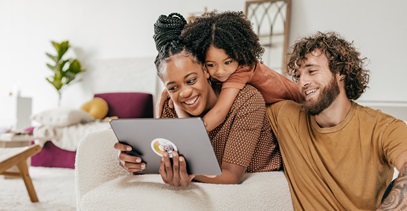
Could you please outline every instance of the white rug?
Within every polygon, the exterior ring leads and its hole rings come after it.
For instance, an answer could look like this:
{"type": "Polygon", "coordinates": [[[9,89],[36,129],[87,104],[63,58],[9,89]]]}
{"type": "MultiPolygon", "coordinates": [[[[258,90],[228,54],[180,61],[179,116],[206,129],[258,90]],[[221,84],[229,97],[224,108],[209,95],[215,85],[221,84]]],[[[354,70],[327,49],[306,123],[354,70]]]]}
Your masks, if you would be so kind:
{"type": "Polygon", "coordinates": [[[76,210],[75,186],[74,169],[58,168],[30,167],[30,173],[39,201],[38,203],[32,203],[30,200],[23,181],[21,178],[5,178],[4,176],[0,176],[0,210],[3,211],[15,211],[13,210],[22,211],[40,210],[65,211],[72,211],[76,210]]]}

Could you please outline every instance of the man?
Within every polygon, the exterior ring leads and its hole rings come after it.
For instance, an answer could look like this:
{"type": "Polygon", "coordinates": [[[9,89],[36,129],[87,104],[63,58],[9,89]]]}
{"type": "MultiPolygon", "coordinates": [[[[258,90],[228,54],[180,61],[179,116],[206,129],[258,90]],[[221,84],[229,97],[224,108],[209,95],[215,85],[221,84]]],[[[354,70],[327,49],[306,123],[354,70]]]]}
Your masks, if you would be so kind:
{"type": "Polygon", "coordinates": [[[319,32],[313,36],[302,39],[293,46],[288,65],[291,74],[305,100],[300,104],[290,101],[284,101],[273,105],[268,108],[268,114],[282,153],[285,172],[288,180],[295,210],[368,210],[383,209],[402,210],[407,208],[407,199],[404,195],[407,189],[407,127],[404,122],[377,110],[361,106],[354,102],[365,91],[369,78],[368,70],[364,69],[364,60],[350,43],[341,38],[335,32],[323,33],[319,32]],[[387,187],[392,179],[394,166],[399,171],[399,175],[385,201],[381,201],[387,187]]]}

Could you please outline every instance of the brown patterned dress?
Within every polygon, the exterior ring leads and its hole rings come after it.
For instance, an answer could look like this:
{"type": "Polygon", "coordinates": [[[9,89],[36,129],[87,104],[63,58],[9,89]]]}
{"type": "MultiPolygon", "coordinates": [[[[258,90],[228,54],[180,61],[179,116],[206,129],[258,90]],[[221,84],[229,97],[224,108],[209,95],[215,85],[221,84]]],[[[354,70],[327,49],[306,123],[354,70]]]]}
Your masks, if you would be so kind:
{"type": "MultiPolygon", "coordinates": [[[[282,166],[281,155],[279,151],[278,144],[273,133],[269,122],[266,115],[266,109],[264,100],[259,91],[250,85],[246,85],[239,93],[234,102],[225,120],[219,126],[209,133],[216,156],[219,163],[225,162],[242,166],[247,168],[246,172],[262,172],[280,170],[282,166]]],[[[162,118],[177,118],[176,114],[174,110],[169,108],[167,102],[164,105],[162,118]]]]}

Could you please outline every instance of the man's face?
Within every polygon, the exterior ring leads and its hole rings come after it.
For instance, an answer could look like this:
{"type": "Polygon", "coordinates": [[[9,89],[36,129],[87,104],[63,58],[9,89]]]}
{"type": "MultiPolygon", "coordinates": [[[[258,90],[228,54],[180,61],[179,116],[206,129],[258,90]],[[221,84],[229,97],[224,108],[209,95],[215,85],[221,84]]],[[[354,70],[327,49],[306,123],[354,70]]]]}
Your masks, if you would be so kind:
{"type": "Polygon", "coordinates": [[[297,67],[295,73],[293,77],[301,93],[304,97],[305,101],[303,103],[303,109],[311,115],[317,115],[330,106],[340,93],[339,84],[338,86],[339,78],[339,74],[332,74],[329,68],[327,56],[319,50],[316,50],[306,55],[306,60],[298,62],[297,67]]]}

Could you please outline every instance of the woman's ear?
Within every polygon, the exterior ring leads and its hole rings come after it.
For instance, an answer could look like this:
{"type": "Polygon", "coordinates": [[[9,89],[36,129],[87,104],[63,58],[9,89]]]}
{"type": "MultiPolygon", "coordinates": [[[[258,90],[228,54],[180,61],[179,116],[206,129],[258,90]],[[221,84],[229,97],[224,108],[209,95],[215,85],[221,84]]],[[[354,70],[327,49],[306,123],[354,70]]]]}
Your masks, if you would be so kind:
{"type": "Polygon", "coordinates": [[[206,79],[210,79],[210,74],[209,74],[207,69],[205,65],[203,65],[203,68],[202,68],[205,75],[206,79]]]}

